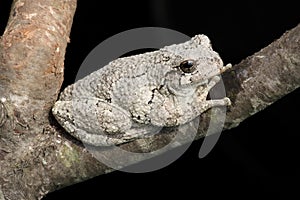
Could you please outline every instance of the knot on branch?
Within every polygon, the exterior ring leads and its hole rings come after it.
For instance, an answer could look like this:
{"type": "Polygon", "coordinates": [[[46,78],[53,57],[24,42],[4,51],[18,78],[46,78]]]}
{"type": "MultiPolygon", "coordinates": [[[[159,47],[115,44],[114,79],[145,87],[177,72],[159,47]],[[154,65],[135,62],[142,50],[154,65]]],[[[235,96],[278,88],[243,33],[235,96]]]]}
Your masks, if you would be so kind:
{"type": "Polygon", "coordinates": [[[13,117],[12,112],[9,105],[9,101],[4,97],[0,97],[0,134],[2,133],[1,129],[3,130],[14,129],[14,115],[13,117]],[[7,124],[8,124],[8,126],[4,126],[7,124]],[[8,123],[9,122],[11,123],[8,123]]]}
{"type": "Polygon", "coordinates": [[[6,122],[8,117],[8,113],[5,105],[6,100],[5,98],[1,98],[0,101],[0,127],[2,127],[5,123],[6,122]]]}

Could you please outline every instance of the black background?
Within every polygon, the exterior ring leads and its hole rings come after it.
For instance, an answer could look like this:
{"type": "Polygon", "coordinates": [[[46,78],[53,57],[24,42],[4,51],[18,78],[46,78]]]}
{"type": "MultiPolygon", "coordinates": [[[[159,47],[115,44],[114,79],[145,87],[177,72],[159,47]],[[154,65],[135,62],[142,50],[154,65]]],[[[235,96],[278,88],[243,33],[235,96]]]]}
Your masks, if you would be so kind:
{"type": "MultiPolygon", "coordinates": [[[[224,198],[237,197],[243,199],[250,197],[254,198],[275,196],[284,199],[291,199],[293,193],[300,197],[296,189],[299,184],[300,171],[299,158],[299,146],[300,132],[298,127],[300,106],[300,90],[298,89],[275,103],[263,111],[247,119],[236,128],[229,131],[224,131],[212,152],[202,160],[197,157],[202,141],[195,141],[182,157],[167,167],[150,173],[136,174],[121,172],[115,172],[97,177],[91,180],[71,186],[47,195],[46,200],[70,198],[77,199],[84,194],[84,199],[101,199],[105,196],[117,198],[141,198],[137,191],[150,198],[162,197],[162,194],[172,197],[179,195],[193,196],[197,199],[206,196],[212,198],[220,195],[224,198]]],[[[179,1],[163,0],[141,1],[86,1],[80,0],[78,4],[71,35],[71,42],[68,47],[65,64],[65,81],[63,87],[73,82],[80,64],[91,50],[102,41],[115,34],[133,28],[148,26],[157,26],[173,29],[191,36],[201,33],[208,35],[213,43],[213,47],[223,58],[224,63],[238,64],[243,58],[251,55],[281,36],[285,31],[294,27],[300,22],[300,11],[296,1],[275,1],[271,2],[255,1],[224,2],[208,1],[193,1],[189,0],[179,1]]],[[[2,33],[6,23],[11,1],[0,2],[0,28],[2,33]]]]}

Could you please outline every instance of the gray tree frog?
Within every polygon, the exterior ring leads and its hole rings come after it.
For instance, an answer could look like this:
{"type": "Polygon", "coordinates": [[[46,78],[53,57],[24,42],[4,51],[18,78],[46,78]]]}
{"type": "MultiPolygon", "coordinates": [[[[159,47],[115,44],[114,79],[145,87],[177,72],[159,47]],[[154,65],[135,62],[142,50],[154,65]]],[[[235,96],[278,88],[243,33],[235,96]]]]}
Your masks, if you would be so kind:
{"type": "Polygon", "coordinates": [[[114,60],[107,65],[69,86],[63,91],[52,109],[52,113],[61,126],[74,137],[85,143],[97,146],[108,146],[120,144],[155,133],[163,127],[170,127],[182,125],[192,120],[210,108],[217,106],[230,106],[230,99],[226,97],[222,99],[207,100],[207,96],[210,90],[220,79],[219,75],[231,66],[229,65],[224,66],[220,56],[212,49],[209,38],[204,35],[196,35],[187,42],[171,45],[155,51],[114,60]]]}

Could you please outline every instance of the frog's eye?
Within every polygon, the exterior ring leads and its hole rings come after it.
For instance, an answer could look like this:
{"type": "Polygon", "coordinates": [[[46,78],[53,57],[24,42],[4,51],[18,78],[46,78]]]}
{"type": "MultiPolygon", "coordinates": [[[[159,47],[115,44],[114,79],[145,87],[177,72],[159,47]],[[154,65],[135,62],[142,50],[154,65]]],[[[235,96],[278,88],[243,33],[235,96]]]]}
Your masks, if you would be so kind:
{"type": "Polygon", "coordinates": [[[193,60],[186,60],[182,62],[181,62],[179,67],[180,67],[181,70],[185,73],[191,73],[196,69],[195,65],[195,61],[193,60]]]}

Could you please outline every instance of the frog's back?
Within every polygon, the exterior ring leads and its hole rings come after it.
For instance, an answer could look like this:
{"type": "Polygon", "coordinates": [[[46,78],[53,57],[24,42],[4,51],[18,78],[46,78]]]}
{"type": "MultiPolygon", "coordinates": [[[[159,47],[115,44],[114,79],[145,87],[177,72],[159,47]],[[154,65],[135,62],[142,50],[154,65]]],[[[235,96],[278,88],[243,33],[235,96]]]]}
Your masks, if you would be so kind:
{"type": "MultiPolygon", "coordinates": [[[[155,70],[160,71],[162,69],[155,69],[154,70],[155,66],[161,68],[155,62],[157,56],[160,54],[159,51],[155,51],[147,53],[128,57],[126,57],[117,59],[109,63],[109,64],[78,81],[73,85],[73,98],[84,98],[88,96],[98,98],[105,100],[110,101],[111,97],[111,93],[113,90],[113,84],[114,84],[121,80],[128,79],[133,79],[140,76],[144,74],[149,74],[151,77],[151,73],[155,73],[155,70]]],[[[144,81],[152,81],[147,79],[144,81]]]]}

